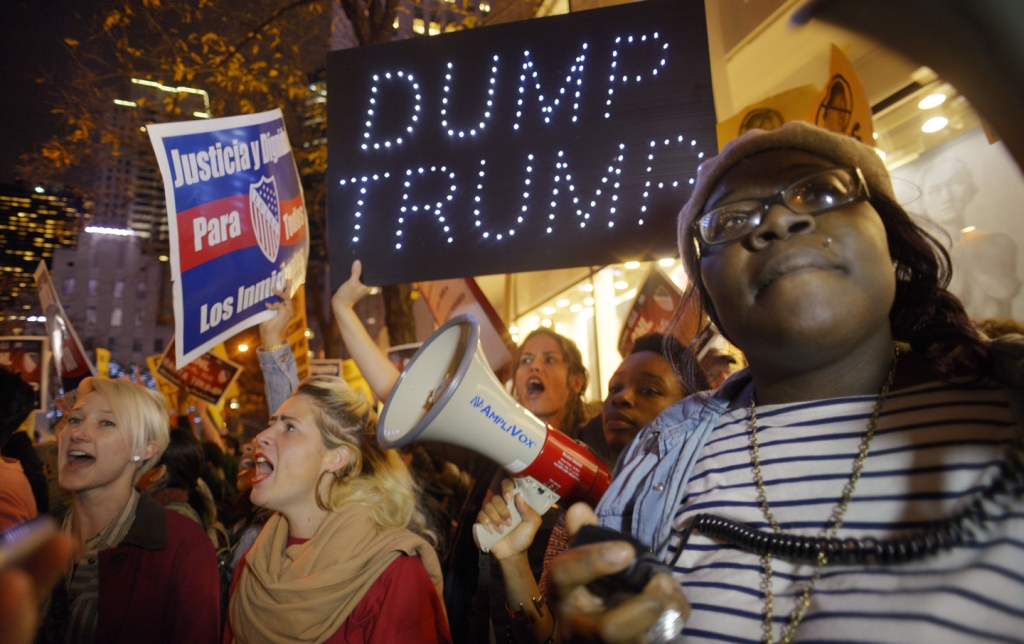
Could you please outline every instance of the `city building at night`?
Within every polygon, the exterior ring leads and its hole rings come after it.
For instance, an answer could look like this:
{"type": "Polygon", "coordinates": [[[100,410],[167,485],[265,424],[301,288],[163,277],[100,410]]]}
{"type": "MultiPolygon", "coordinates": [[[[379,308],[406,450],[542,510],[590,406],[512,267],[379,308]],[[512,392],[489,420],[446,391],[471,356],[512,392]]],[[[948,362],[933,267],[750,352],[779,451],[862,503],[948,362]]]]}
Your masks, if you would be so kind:
{"type": "Polygon", "coordinates": [[[74,246],[77,240],[80,223],[86,215],[83,199],[61,193],[54,193],[41,186],[32,188],[21,185],[0,185],[0,308],[5,316],[22,315],[38,307],[33,274],[41,259],[49,263],[56,249],[74,246]]]}
{"type": "Polygon", "coordinates": [[[96,223],[103,226],[132,229],[155,253],[166,252],[169,242],[164,190],[159,170],[146,130],[149,123],[210,117],[208,95],[204,90],[187,87],[172,87],[141,79],[132,79],[128,93],[130,99],[114,99],[115,107],[105,116],[117,132],[118,143],[105,146],[97,172],[95,190],[95,209],[96,223]],[[172,97],[176,105],[172,113],[167,112],[165,101],[172,97]]]}
{"type": "Polygon", "coordinates": [[[142,364],[147,356],[162,352],[173,333],[173,314],[171,310],[169,264],[145,251],[143,240],[129,229],[87,227],[81,235],[76,248],[60,249],[53,257],[52,278],[66,312],[87,351],[105,347],[111,352],[111,359],[123,365],[142,364]]]}

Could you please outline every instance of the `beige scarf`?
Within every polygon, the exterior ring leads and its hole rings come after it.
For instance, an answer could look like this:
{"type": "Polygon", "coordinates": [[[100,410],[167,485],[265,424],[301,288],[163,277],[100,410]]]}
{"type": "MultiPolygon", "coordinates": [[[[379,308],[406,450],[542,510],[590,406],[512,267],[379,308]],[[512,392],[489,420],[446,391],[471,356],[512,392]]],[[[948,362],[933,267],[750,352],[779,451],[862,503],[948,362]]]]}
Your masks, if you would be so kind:
{"type": "Polygon", "coordinates": [[[275,514],[264,527],[246,557],[246,565],[230,602],[229,618],[235,641],[248,644],[287,642],[320,644],[335,634],[378,578],[393,561],[402,554],[419,556],[438,592],[442,595],[442,574],[436,553],[424,539],[405,529],[393,528],[378,530],[367,507],[357,503],[350,503],[329,514],[312,538],[304,544],[287,546],[289,530],[287,521],[279,514],[275,514]]]}

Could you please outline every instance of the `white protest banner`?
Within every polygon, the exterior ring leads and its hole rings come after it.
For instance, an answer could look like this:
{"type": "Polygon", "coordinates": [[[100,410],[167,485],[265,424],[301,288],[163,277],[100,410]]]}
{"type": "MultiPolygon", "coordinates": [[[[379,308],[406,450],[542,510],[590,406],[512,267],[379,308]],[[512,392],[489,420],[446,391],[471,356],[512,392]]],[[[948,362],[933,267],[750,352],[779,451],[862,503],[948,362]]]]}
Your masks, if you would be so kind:
{"type": "Polygon", "coordinates": [[[290,296],[305,282],[309,242],[303,192],[280,109],[264,113],[215,119],[149,125],[148,130],[164,181],[170,234],[177,365],[186,365],[232,335],[274,316],[263,304],[274,298],[273,291],[290,282],[290,296]]]}

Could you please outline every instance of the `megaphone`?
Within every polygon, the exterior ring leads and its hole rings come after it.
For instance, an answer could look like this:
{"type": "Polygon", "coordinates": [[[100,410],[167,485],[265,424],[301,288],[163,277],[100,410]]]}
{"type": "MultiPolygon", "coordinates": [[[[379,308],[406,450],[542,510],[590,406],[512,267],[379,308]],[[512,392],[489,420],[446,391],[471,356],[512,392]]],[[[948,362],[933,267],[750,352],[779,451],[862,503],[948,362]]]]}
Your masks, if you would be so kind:
{"type": "MultiPolygon", "coordinates": [[[[547,425],[509,396],[490,368],[480,344],[479,325],[473,316],[465,314],[453,318],[438,329],[418,350],[394,386],[385,404],[378,426],[378,443],[387,448],[401,447],[416,441],[433,441],[461,446],[488,457],[504,467],[514,478],[517,490],[534,510],[542,514],[562,498],[567,503],[583,500],[594,506],[608,488],[610,477],[605,465],[584,446],[547,425]]],[[[486,553],[508,533],[490,533],[481,524],[475,524],[473,534],[478,547],[486,553]]],[[[513,504],[509,506],[513,528],[523,520],[513,504]]]]}

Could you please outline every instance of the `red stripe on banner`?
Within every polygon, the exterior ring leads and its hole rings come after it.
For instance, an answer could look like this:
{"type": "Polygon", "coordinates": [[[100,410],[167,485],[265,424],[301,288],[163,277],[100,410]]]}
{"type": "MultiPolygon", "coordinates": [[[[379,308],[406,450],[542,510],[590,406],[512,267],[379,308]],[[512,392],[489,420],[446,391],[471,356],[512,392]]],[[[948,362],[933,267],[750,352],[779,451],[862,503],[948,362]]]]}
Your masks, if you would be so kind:
{"type": "MultiPolygon", "coordinates": [[[[181,273],[231,252],[258,245],[249,210],[249,195],[232,196],[200,205],[177,214],[178,244],[180,252],[179,262],[181,273]],[[237,212],[237,234],[232,236],[232,212],[237,212]],[[196,248],[196,232],[200,239],[199,249],[196,248]]],[[[302,241],[306,234],[306,225],[301,226],[290,238],[287,234],[286,217],[303,204],[301,194],[294,198],[280,202],[281,216],[281,246],[288,246],[302,241]]],[[[270,227],[257,219],[256,225],[270,227]]]]}

